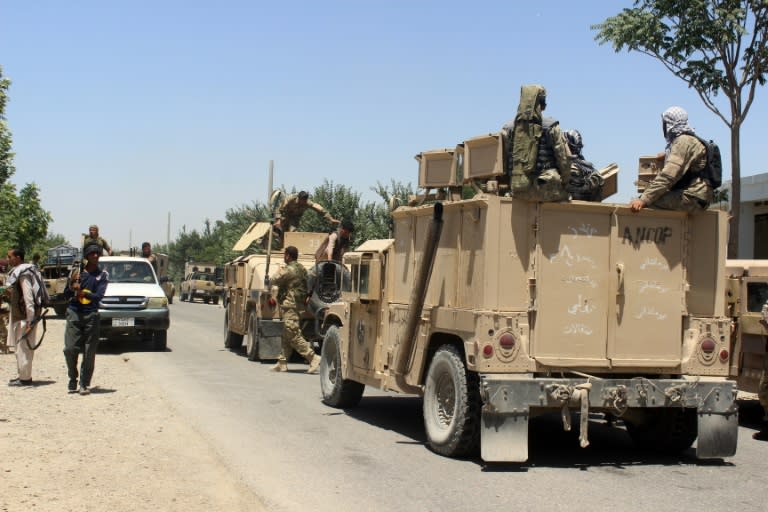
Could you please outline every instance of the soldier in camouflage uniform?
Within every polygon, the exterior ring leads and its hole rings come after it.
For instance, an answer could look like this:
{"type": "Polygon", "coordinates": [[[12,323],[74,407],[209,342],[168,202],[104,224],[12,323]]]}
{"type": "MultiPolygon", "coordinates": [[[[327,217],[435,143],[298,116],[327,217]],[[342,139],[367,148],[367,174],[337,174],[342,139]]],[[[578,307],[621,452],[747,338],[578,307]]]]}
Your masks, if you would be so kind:
{"type": "Polygon", "coordinates": [[[282,349],[277,364],[270,370],[278,372],[287,372],[287,361],[292,354],[294,349],[309,363],[309,368],[306,373],[317,373],[321,358],[317,355],[301,333],[300,316],[304,308],[304,304],[307,293],[307,270],[297,261],[298,251],[293,245],[285,248],[284,259],[286,266],[278,276],[273,279],[272,283],[278,286],[278,297],[283,317],[282,349]]]}
{"type": "MultiPolygon", "coordinates": [[[[10,308],[5,300],[0,300],[0,353],[6,354],[9,352],[8,343],[8,333],[7,326],[9,319],[10,308]]],[[[7,260],[0,260],[0,289],[4,289],[6,280],[6,274],[7,260]]]]}
{"type": "Polygon", "coordinates": [[[559,126],[559,122],[552,118],[541,116],[546,106],[546,91],[542,85],[526,85],[521,87],[520,101],[516,117],[502,128],[506,141],[507,165],[510,176],[510,186],[513,197],[531,201],[551,202],[569,200],[567,189],[571,174],[571,160],[566,141],[559,126]]]}
{"type": "Polygon", "coordinates": [[[110,246],[105,239],[99,236],[99,230],[98,226],[94,224],[89,226],[89,234],[83,238],[83,249],[91,244],[95,244],[101,247],[103,251],[106,251],[107,255],[112,255],[112,250],[110,246]]]}
{"type": "MultiPolygon", "coordinates": [[[[760,379],[758,389],[758,398],[760,403],[763,408],[765,416],[763,428],[759,431],[753,434],[753,439],[764,441],[768,441],[768,354],[764,354],[763,367],[763,372],[760,379]]],[[[763,321],[768,323],[768,302],[766,302],[762,308],[763,321]]]]}
{"type": "Polygon", "coordinates": [[[301,191],[297,194],[292,194],[285,198],[278,210],[276,217],[275,227],[281,228],[282,232],[295,231],[303,215],[307,209],[311,209],[322,215],[329,223],[338,224],[340,221],[334,218],[320,205],[309,200],[309,194],[305,191],[301,191]]]}
{"type": "Polygon", "coordinates": [[[664,167],[644,191],[640,198],[632,200],[629,205],[634,213],[648,206],[663,209],[693,212],[705,210],[714,199],[714,191],[710,184],[700,176],[707,163],[706,147],[694,135],[694,131],[688,124],[688,114],[681,107],[672,106],[662,114],[662,127],[667,144],[665,152],[664,167]]]}

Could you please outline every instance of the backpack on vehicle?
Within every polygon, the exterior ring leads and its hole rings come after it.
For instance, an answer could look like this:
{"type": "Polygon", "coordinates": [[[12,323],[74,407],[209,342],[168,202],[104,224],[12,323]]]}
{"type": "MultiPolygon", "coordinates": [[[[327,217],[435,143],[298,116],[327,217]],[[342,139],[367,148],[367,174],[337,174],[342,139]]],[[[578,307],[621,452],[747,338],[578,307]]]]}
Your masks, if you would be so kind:
{"type": "Polygon", "coordinates": [[[713,189],[719,188],[722,184],[722,165],[721,154],[718,146],[713,140],[706,140],[696,135],[695,137],[705,146],[706,152],[706,165],[700,174],[701,178],[707,181],[713,189]]]}
{"type": "Polygon", "coordinates": [[[536,85],[521,86],[521,95],[517,113],[514,121],[504,126],[503,131],[505,142],[506,171],[510,176],[510,184],[513,191],[528,189],[530,180],[535,172],[538,154],[539,140],[545,134],[542,125],[542,99],[546,93],[543,87],[536,85]]]}

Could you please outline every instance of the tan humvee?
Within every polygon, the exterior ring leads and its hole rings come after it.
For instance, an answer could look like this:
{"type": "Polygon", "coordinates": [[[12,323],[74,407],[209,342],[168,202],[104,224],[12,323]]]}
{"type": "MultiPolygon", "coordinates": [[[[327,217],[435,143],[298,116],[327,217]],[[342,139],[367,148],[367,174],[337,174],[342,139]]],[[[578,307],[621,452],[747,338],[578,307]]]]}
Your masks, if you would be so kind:
{"type": "Polygon", "coordinates": [[[737,380],[737,389],[750,393],[757,393],[760,379],[766,367],[766,359],[768,329],[766,305],[768,301],[768,260],[727,260],[727,299],[731,314],[734,320],[733,339],[733,353],[737,355],[731,359],[731,377],[737,380]]]}
{"type": "Polygon", "coordinates": [[[426,435],[431,449],[449,457],[479,452],[485,461],[525,461],[528,457],[528,426],[531,416],[561,410],[565,427],[570,430],[572,412],[579,413],[580,445],[588,446],[588,419],[593,412],[622,419],[634,441],[644,447],[674,452],[690,447],[698,435],[696,453],[701,459],[734,455],[738,425],[734,382],[727,380],[733,353],[725,297],[726,218],[722,212],[709,211],[698,214],[647,209],[635,214],[624,205],[575,201],[568,203],[528,203],[505,196],[499,139],[483,147],[464,143],[446,161],[445,150],[420,154],[420,187],[442,189],[443,202],[401,207],[393,212],[394,239],[368,241],[343,258],[351,270],[351,281],[327,313],[320,371],[323,402],[336,407],[353,407],[360,401],[365,386],[422,396],[426,435]],[[478,194],[462,201],[459,187],[470,179],[478,194]]]}
{"type": "Polygon", "coordinates": [[[218,303],[223,291],[222,286],[216,284],[216,265],[211,263],[187,262],[185,265],[185,273],[180,285],[180,300],[185,301],[194,302],[195,298],[199,298],[205,303],[213,302],[214,305],[218,303]]]}
{"type": "MultiPolygon", "coordinates": [[[[270,285],[269,278],[275,276],[284,264],[283,250],[271,250],[263,253],[245,255],[225,264],[225,348],[239,349],[246,338],[246,353],[249,360],[276,359],[280,353],[283,327],[282,314],[276,299],[276,287],[270,285]]],[[[297,247],[299,254],[298,262],[306,268],[312,277],[308,286],[311,298],[302,317],[302,332],[309,342],[319,346],[323,333],[318,330],[319,322],[327,307],[327,303],[336,301],[340,287],[341,265],[334,262],[322,262],[316,266],[314,254],[328,235],[324,233],[288,232],[284,234],[284,245],[297,247]]],[[[232,249],[244,252],[254,241],[264,248],[269,243],[262,243],[269,231],[271,224],[267,222],[258,222],[251,225],[232,249]]]]}

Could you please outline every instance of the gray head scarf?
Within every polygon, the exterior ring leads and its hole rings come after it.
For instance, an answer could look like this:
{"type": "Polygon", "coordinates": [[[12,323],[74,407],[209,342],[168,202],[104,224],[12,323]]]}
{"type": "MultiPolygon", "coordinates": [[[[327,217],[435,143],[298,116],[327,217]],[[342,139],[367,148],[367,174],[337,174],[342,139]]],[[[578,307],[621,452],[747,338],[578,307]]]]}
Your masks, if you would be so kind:
{"type": "Polygon", "coordinates": [[[662,113],[662,123],[665,138],[667,142],[666,149],[666,153],[669,154],[671,143],[679,136],[683,134],[688,134],[692,135],[696,132],[688,125],[688,115],[686,111],[680,107],[676,106],[672,106],[662,113]]]}

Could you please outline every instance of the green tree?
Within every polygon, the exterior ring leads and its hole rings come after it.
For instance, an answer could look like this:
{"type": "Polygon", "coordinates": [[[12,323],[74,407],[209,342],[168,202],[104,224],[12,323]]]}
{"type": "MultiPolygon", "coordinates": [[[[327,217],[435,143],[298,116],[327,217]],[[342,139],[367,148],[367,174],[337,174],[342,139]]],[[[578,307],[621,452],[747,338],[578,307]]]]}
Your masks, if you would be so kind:
{"type": "Polygon", "coordinates": [[[21,248],[28,252],[41,240],[45,237],[49,224],[52,220],[50,213],[44,210],[40,203],[39,190],[36,184],[32,183],[27,184],[17,193],[16,186],[9,180],[15,172],[15,168],[13,164],[12,140],[11,135],[6,123],[5,110],[8,99],[7,92],[10,86],[10,80],[3,78],[2,67],[0,67],[0,245],[7,248],[11,246],[21,248]]]}
{"type": "Polygon", "coordinates": [[[7,92],[11,83],[9,79],[3,77],[3,73],[2,66],[0,66],[0,186],[3,186],[15,172],[15,168],[13,164],[12,139],[11,134],[7,126],[5,115],[5,109],[8,98],[7,92]]]}
{"type": "Polygon", "coordinates": [[[740,130],[753,102],[757,85],[765,85],[768,63],[768,0],[636,0],[633,6],[591,28],[598,31],[596,39],[600,44],[611,43],[616,53],[624,49],[648,55],[660,61],[666,68],[696,91],[706,107],[724,122],[730,130],[732,181],[732,211],[729,247],[729,257],[738,257],[738,235],[740,200],[740,130]],[[721,91],[726,98],[728,113],[716,103],[715,99],[721,91]]]}

